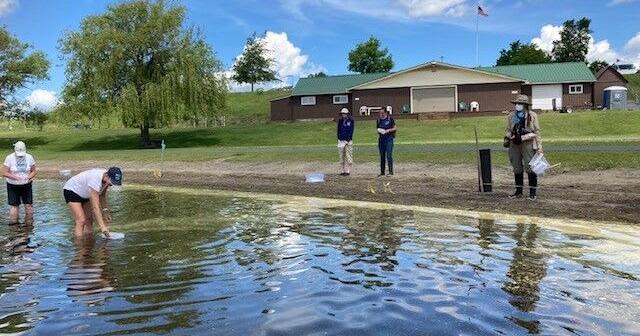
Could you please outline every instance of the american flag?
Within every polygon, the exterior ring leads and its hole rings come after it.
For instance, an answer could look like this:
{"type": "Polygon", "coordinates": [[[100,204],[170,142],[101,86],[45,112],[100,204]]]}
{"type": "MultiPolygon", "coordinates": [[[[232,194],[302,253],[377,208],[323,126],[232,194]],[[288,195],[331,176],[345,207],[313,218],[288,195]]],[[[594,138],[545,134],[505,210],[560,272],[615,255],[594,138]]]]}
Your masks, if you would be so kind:
{"type": "Polygon", "coordinates": [[[482,7],[478,5],[477,10],[477,15],[484,16],[489,16],[483,9],[482,7]]]}

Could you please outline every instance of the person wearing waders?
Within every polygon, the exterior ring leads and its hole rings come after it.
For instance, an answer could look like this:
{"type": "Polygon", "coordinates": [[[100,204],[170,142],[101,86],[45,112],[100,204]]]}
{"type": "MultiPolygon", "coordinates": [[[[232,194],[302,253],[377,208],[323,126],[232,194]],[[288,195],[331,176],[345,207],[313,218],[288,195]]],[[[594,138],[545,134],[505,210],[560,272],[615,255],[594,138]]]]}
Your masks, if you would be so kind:
{"type": "Polygon", "coordinates": [[[353,163],[353,136],[355,124],[353,118],[351,118],[348,108],[343,108],[340,112],[341,116],[337,123],[337,132],[339,156],[340,163],[342,172],[339,174],[342,176],[349,176],[353,163]]]}
{"type": "Polygon", "coordinates": [[[393,155],[394,140],[397,127],[393,118],[389,115],[385,109],[379,111],[379,117],[377,120],[377,130],[379,134],[378,145],[380,157],[380,173],[379,177],[385,176],[385,162],[388,166],[388,176],[394,175],[393,162],[393,155]]]}
{"type": "Polygon", "coordinates": [[[505,141],[504,145],[509,148],[509,157],[514,173],[516,190],[514,194],[510,195],[510,198],[523,198],[524,171],[527,171],[529,186],[529,200],[536,200],[537,196],[537,175],[531,171],[529,164],[536,152],[542,153],[542,143],[540,135],[540,128],[537,115],[535,112],[530,111],[530,104],[528,95],[519,94],[516,99],[511,102],[514,104],[514,110],[508,115],[505,141]]]}
{"type": "Polygon", "coordinates": [[[36,175],[36,163],[32,155],[27,154],[25,142],[19,141],[14,144],[14,152],[7,156],[2,167],[2,176],[6,177],[7,187],[7,194],[9,209],[10,224],[14,225],[19,223],[19,206],[23,203],[25,211],[25,225],[32,225],[33,221],[33,201],[32,182],[36,175]]]}

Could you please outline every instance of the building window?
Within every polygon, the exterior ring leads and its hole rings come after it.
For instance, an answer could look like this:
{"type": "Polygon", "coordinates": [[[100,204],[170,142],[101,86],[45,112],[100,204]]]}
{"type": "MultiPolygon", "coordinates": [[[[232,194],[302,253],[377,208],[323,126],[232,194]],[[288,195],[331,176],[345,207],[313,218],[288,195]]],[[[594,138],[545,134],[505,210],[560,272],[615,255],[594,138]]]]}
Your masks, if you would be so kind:
{"type": "Polygon", "coordinates": [[[347,104],[348,102],[348,95],[337,95],[333,96],[333,104],[347,104]]]}
{"type": "Polygon", "coordinates": [[[583,92],[583,85],[581,84],[577,84],[575,85],[569,85],[569,94],[582,94],[583,92]]]}
{"type": "Polygon", "coordinates": [[[301,97],[301,105],[316,105],[316,97],[314,96],[307,96],[305,97],[301,97]]]}

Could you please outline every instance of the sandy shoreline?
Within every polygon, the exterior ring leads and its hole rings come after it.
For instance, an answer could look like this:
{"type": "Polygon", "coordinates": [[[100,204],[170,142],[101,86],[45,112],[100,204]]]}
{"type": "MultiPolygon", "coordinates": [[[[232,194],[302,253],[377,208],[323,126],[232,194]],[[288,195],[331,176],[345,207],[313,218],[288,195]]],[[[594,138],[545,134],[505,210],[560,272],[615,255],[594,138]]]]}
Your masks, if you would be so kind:
{"type": "Polygon", "coordinates": [[[147,165],[139,162],[119,162],[116,158],[113,162],[91,161],[39,161],[40,178],[60,179],[59,169],[69,169],[76,173],[87,168],[117,164],[123,167],[126,182],[150,185],[183,187],[293,195],[378,202],[394,204],[412,205],[546,217],[633,223],[640,224],[640,170],[621,169],[589,172],[569,172],[557,171],[540,179],[539,201],[533,202],[524,199],[510,200],[506,196],[513,191],[511,171],[505,167],[493,167],[494,192],[482,194],[477,192],[477,174],[474,165],[439,165],[405,164],[398,166],[395,177],[378,179],[375,165],[369,163],[355,166],[353,176],[343,177],[336,175],[336,165],[318,162],[232,162],[223,160],[198,162],[166,162],[163,178],[154,177],[152,171],[159,168],[157,163],[147,165]],[[321,184],[304,184],[304,172],[326,172],[326,182],[321,184]]]}

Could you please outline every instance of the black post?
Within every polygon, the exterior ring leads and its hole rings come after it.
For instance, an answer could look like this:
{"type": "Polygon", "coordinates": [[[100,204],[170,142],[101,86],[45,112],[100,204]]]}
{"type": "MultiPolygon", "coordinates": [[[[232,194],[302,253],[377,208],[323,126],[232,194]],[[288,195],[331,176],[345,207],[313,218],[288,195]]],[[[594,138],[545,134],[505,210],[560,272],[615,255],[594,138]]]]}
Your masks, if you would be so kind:
{"type": "Polygon", "coordinates": [[[481,171],[483,187],[478,191],[492,192],[492,182],[491,159],[491,154],[490,149],[482,149],[479,151],[480,155],[481,171]]]}

